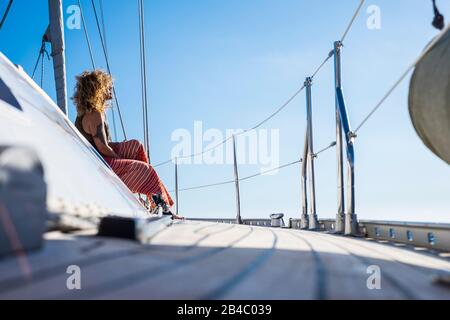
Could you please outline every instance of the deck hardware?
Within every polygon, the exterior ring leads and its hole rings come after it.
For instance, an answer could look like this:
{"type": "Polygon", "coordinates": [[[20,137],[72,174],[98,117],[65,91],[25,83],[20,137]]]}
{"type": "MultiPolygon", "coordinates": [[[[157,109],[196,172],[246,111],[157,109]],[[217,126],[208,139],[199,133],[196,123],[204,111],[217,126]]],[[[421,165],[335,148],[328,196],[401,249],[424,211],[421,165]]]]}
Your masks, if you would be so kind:
{"type": "Polygon", "coordinates": [[[307,125],[305,140],[305,145],[302,163],[302,206],[301,229],[318,230],[320,227],[318,220],[316,208],[315,172],[314,161],[316,157],[314,152],[312,110],[312,77],[307,77],[304,84],[306,91],[306,103],[307,125]],[[309,202],[308,199],[308,179],[309,181],[309,202]]]}
{"type": "Polygon", "coordinates": [[[431,232],[429,232],[428,235],[428,243],[433,246],[436,244],[436,239],[435,235],[431,232]]]}
{"type": "Polygon", "coordinates": [[[413,240],[414,242],[414,237],[412,232],[409,230],[406,232],[408,241],[412,242],[413,240]]]}
{"type": "Polygon", "coordinates": [[[376,237],[381,237],[381,233],[379,228],[377,227],[374,228],[374,229],[376,237]]]}
{"type": "Polygon", "coordinates": [[[391,239],[395,239],[396,236],[395,229],[391,228],[389,230],[389,234],[391,239]]]}
{"type": "Polygon", "coordinates": [[[346,143],[347,191],[347,202],[344,206],[344,190],[343,186],[344,182],[343,175],[343,147],[342,134],[345,133],[347,137],[351,135],[352,131],[343,92],[341,81],[341,49],[342,44],[339,42],[335,42],[335,63],[336,97],[336,106],[337,128],[336,127],[337,136],[338,170],[338,192],[339,196],[338,203],[338,214],[336,219],[337,229],[336,231],[340,233],[344,232],[347,235],[356,235],[358,232],[358,225],[357,216],[355,212],[355,157],[353,139],[346,139],[346,143]]]}
{"type": "Polygon", "coordinates": [[[235,180],[236,200],[236,209],[237,213],[236,222],[238,224],[242,224],[241,212],[240,197],[239,176],[237,159],[236,142],[236,137],[234,134],[233,139],[233,146],[234,172],[235,180]]]}
{"type": "MultiPolygon", "coordinates": [[[[269,217],[271,218],[271,222],[270,226],[273,227],[277,228],[284,227],[285,225],[283,218],[284,218],[284,214],[280,213],[275,213],[277,214],[273,214],[269,217]]],[[[263,224],[266,226],[266,223],[263,224]]]]}
{"type": "MultiPolygon", "coordinates": [[[[336,224],[335,233],[344,233],[345,230],[344,215],[345,210],[344,185],[343,152],[343,147],[342,130],[341,119],[339,110],[339,106],[338,99],[336,94],[336,105],[335,109],[336,115],[336,139],[337,161],[337,178],[338,200],[338,210],[336,217],[336,224]]],[[[341,87],[341,48],[342,44],[339,40],[334,43],[335,87],[336,89],[341,87]]]]}

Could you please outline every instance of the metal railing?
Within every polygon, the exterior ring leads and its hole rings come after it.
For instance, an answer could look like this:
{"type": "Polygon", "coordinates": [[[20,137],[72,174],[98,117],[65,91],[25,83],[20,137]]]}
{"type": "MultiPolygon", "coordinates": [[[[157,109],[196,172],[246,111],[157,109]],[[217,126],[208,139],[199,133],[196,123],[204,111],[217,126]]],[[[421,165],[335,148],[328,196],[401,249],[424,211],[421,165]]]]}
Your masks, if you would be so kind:
{"type": "MultiPolygon", "coordinates": [[[[181,189],[179,187],[179,166],[178,159],[165,161],[155,167],[175,162],[175,188],[177,213],[179,209],[179,192],[206,188],[229,184],[235,184],[236,212],[236,219],[199,219],[203,221],[271,226],[270,220],[260,219],[252,220],[242,219],[241,210],[240,182],[248,180],[263,174],[257,174],[243,178],[239,178],[239,170],[237,162],[236,143],[236,137],[256,129],[277,115],[305,89],[306,93],[306,105],[307,125],[303,158],[275,169],[276,170],[300,163],[302,164],[301,170],[302,206],[301,219],[292,221],[297,229],[320,230],[331,230],[336,234],[354,235],[365,234],[375,236],[383,234],[384,227],[381,225],[372,230],[372,224],[367,222],[363,224],[358,222],[356,211],[355,194],[355,149],[354,145],[357,133],[368,120],[381,106],[405,78],[408,73],[425,55],[432,45],[442,38],[449,26],[439,34],[429,47],[415,61],[400,78],[387,92],[381,100],[363,121],[353,131],[349,120],[348,111],[342,87],[342,65],[341,61],[343,42],[363,5],[364,0],[362,0],[341,40],[334,42],[333,48],[322,63],[311,76],[306,78],[304,85],[278,109],[269,117],[256,126],[237,135],[229,137],[219,144],[198,154],[182,157],[187,158],[202,155],[232,140],[233,145],[234,179],[216,183],[181,189]],[[334,57],[335,98],[336,140],[328,147],[315,154],[314,152],[312,86],[314,78],[327,62],[334,57]],[[336,220],[319,220],[316,208],[315,159],[318,155],[332,147],[336,147],[337,163],[337,183],[338,195],[336,220]],[[348,173],[344,177],[344,145],[346,149],[345,167],[348,173]]],[[[432,243],[434,233],[429,232],[428,244],[432,243]]],[[[409,236],[413,232],[407,229],[409,236]]],[[[426,241],[422,241],[422,245],[426,245],[426,241]]],[[[390,240],[396,236],[390,236],[390,240]]]]}
{"type": "Polygon", "coordinates": [[[271,219],[242,219],[240,223],[238,223],[235,219],[209,218],[204,218],[206,219],[200,218],[190,218],[189,221],[210,222],[210,223],[231,224],[238,224],[251,226],[262,227],[271,227],[272,223],[271,219]]]}
{"type": "MultiPolygon", "coordinates": [[[[315,154],[313,145],[312,116],[312,84],[313,80],[331,58],[336,55],[336,48],[330,51],[318,67],[314,69],[311,76],[306,78],[305,84],[301,87],[268,117],[261,121],[256,125],[234,136],[228,137],[220,143],[199,153],[167,160],[154,165],[154,169],[174,162],[175,168],[175,186],[176,208],[177,214],[180,209],[180,200],[179,193],[184,191],[195,190],[229,184],[235,183],[236,213],[236,218],[234,222],[244,224],[247,220],[242,220],[241,210],[240,181],[246,181],[261,175],[265,173],[257,174],[243,178],[239,178],[239,170],[237,161],[236,146],[236,137],[257,129],[272,119],[279,114],[289,105],[290,105],[301,92],[306,88],[307,122],[307,129],[305,141],[305,153],[302,159],[293,162],[282,166],[270,171],[276,170],[302,163],[302,187],[303,207],[302,216],[304,223],[304,228],[308,228],[313,230],[319,227],[316,209],[315,176],[314,160],[320,154],[335,146],[338,146],[338,152],[342,152],[342,141],[340,139],[315,154]],[[205,154],[227,143],[232,140],[233,146],[234,174],[234,180],[225,181],[212,184],[205,185],[181,189],[179,186],[179,160],[191,158],[205,154]],[[307,198],[308,188],[308,176],[309,178],[309,202],[307,198]]],[[[360,0],[359,4],[354,13],[338,43],[341,45],[351,29],[363,6],[366,0],[360,0]]],[[[337,118],[337,128],[338,138],[341,138],[342,130],[339,112],[336,112],[337,118]]],[[[344,203],[343,198],[338,205],[340,209],[337,210],[343,212],[344,203]]],[[[340,64],[338,69],[339,75],[336,71],[336,79],[340,80],[340,64]]],[[[338,163],[338,167],[342,169],[342,159],[338,163]]],[[[340,55],[339,59],[335,59],[335,63],[340,62],[340,55]]],[[[226,221],[226,219],[220,219],[219,220],[226,221]]]]}
{"type": "MultiPolygon", "coordinates": [[[[423,248],[445,252],[450,252],[450,224],[429,223],[376,221],[368,220],[360,220],[356,227],[359,235],[365,238],[410,246],[417,250],[423,248]]],[[[334,234],[339,234],[336,229],[336,219],[319,219],[317,231],[327,232],[334,234]]],[[[245,225],[259,227],[272,227],[272,219],[244,219],[241,224],[245,225]]],[[[189,219],[189,221],[196,221],[229,224],[236,224],[236,219],[231,219],[212,218],[210,219],[189,219]]],[[[299,230],[304,229],[302,219],[290,219],[284,228],[299,230]]]]}
{"type": "MultiPolygon", "coordinates": [[[[333,49],[328,55],[324,62],[328,61],[331,57],[335,57],[334,62],[336,102],[336,141],[326,148],[322,149],[321,153],[336,145],[337,149],[338,189],[338,209],[336,221],[336,232],[355,236],[358,232],[357,223],[357,217],[355,213],[354,152],[354,135],[351,130],[346,104],[344,99],[341,81],[341,54],[342,42],[336,41],[333,49]],[[343,167],[343,149],[344,141],[347,152],[347,211],[345,211],[345,197],[343,167]],[[345,140],[342,139],[345,133],[345,140]]],[[[306,112],[307,122],[303,158],[290,164],[277,168],[278,169],[301,163],[302,210],[301,217],[301,229],[320,230],[320,226],[316,208],[315,160],[318,156],[314,151],[313,122],[313,102],[312,93],[313,77],[307,77],[303,86],[306,90],[306,112]]],[[[236,215],[235,223],[246,224],[255,220],[242,220],[241,211],[240,182],[254,178],[259,175],[254,175],[240,179],[237,159],[236,142],[236,136],[232,136],[233,150],[234,180],[183,189],[179,189],[179,177],[178,172],[179,168],[178,159],[175,159],[175,181],[176,207],[179,213],[179,192],[235,183],[236,215]]],[[[217,221],[230,222],[226,219],[207,219],[207,221],[217,221]]]]}
{"type": "MultiPolygon", "coordinates": [[[[357,226],[358,233],[362,236],[371,239],[399,243],[421,248],[425,248],[450,252],[450,224],[428,223],[406,222],[394,222],[382,221],[360,220],[357,226]]],[[[319,221],[321,231],[336,233],[336,220],[332,219],[324,219],[319,221]]],[[[298,219],[291,219],[288,226],[293,229],[301,229],[301,221],[298,219]]]]}

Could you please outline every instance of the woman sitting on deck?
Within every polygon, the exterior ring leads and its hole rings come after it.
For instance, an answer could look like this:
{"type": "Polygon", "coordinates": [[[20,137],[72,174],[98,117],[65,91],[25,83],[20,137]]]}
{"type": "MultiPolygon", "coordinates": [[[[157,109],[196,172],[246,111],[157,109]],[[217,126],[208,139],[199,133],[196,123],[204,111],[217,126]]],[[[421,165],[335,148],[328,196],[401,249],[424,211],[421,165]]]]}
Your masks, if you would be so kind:
{"type": "Polygon", "coordinates": [[[177,215],[173,214],[170,210],[174,203],[170,195],[155,170],[150,164],[143,146],[139,141],[133,140],[120,143],[112,143],[108,125],[106,121],[106,117],[105,112],[108,107],[108,103],[112,98],[112,89],[113,81],[110,75],[100,70],[96,70],[92,72],[85,72],[78,76],[73,99],[77,109],[76,127],[83,135],[102,156],[112,169],[133,193],[145,195],[150,199],[153,208],[159,205],[163,206],[164,213],[168,215],[172,215],[174,219],[181,219],[177,215]]]}

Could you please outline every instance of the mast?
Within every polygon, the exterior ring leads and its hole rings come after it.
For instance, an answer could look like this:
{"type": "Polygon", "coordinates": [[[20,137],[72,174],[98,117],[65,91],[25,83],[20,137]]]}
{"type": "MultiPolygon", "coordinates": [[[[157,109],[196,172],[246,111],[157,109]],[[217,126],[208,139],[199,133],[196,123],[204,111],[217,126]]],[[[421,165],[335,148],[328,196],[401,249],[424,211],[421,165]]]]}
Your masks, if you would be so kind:
{"type": "Polygon", "coordinates": [[[66,76],[65,55],[64,30],[64,18],[62,8],[62,0],[48,0],[49,8],[49,26],[44,37],[47,42],[51,43],[52,52],[51,53],[53,60],[54,74],[57,98],[57,104],[64,114],[68,115],[67,102],[67,91],[66,76]]]}

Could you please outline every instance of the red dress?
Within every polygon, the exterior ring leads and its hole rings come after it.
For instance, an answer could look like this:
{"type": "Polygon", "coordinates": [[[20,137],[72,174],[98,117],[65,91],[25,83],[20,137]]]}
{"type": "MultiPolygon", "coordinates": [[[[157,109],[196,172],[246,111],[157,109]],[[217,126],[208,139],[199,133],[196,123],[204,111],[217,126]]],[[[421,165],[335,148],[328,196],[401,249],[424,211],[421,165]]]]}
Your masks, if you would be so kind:
{"type": "Polygon", "coordinates": [[[109,164],[112,169],[125,184],[133,193],[146,195],[151,200],[153,195],[160,194],[168,206],[171,207],[175,204],[169,193],[155,170],[150,164],[143,145],[138,140],[133,140],[120,143],[111,143],[110,145],[112,148],[120,158],[116,159],[105,157],[105,161],[109,164]]]}

